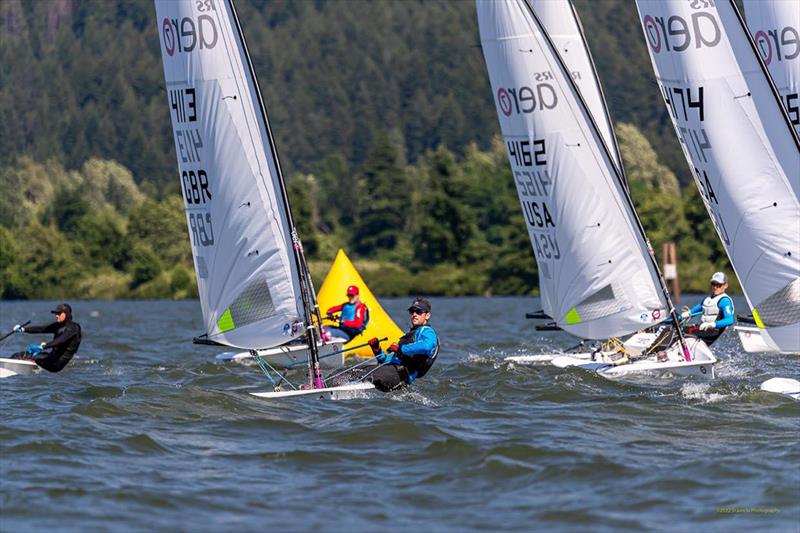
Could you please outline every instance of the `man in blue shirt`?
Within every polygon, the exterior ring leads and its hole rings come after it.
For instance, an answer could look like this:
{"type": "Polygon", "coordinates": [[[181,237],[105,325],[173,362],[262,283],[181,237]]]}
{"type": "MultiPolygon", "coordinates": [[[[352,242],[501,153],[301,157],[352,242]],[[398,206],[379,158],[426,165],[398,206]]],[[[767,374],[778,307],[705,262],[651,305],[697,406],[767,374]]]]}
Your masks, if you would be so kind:
{"type": "Polygon", "coordinates": [[[701,316],[701,324],[687,328],[687,333],[696,335],[710,346],[724,331],[727,327],[733,325],[735,319],[734,308],[732,300],[725,292],[728,287],[726,275],[721,272],[715,272],[711,278],[711,294],[693,307],[681,313],[681,319],[686,320],[694,316],[701,316]]]}
{"type": "Polygon", "coordinates": [[[428,324],[431,314],[431,303],[423,298],[416,298],[408,309],[412,326],[410,330],[400,338],[397,344],[393,344],[384,352],[375,357],[381,365],[370,376],[372,381],[376,388],[384,392],[395,390],[424,376],[434,363],[439,350],[439,339],[433,327],[428,324]]]}

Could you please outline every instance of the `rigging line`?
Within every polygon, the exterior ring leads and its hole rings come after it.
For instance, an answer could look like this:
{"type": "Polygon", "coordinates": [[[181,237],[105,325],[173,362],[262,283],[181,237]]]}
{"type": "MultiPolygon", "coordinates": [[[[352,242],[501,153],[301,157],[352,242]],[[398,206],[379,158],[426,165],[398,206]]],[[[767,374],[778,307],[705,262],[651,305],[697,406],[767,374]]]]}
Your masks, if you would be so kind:
{"type": "Polygon", "coordinates": [[[387,362],[377,365],[375,369],[372,370],[363,376],[358,380],[362,382],[369,376],[373,373],[380,368],[389,364],[391,364],[387,362]]]}
{"type": "Polygon", "coordinates": [[[350,371],[370,363],[372,363],[374,358],[366,360],[349,367],[343,370],[332,375],[327,377],[328,380],[331,380],[337,377],[350,371]]]}
{"type": "Polygon", "coordinates": [[[279,387],[281,383],[285,381],[293,390],[297,390],[296,386],[284,376],[281,374],[264,359],[259,355],[255,349],[251,353],[254,358],[261,369],[275,387],[279,387]],[[277,384],[273,379],[267,369],[268,368],[279,377],[277,384]]]}

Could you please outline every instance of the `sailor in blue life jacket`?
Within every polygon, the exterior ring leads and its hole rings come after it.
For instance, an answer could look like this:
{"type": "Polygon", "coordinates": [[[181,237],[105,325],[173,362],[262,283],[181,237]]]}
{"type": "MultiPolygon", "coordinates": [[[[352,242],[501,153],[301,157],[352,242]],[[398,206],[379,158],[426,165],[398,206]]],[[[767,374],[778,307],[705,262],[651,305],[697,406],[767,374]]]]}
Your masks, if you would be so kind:
{"type": "Polygon", "coordinates": [[[734,324],[735,318],[733,300],[724,292],[728,287],[726,275],[722,272],[715,272],[711,278],[711,294],[707,296],[700,302],[690,309],[684,309],[681,315],[682,320],[686,320],[694,316],[701,316],[701,323],[697,326],[691,326],[686,329],[686,333],[694,335],[703,340],[706,344],[710,345],[719,338],[726,328],[734,324]]]}
{"type": "Polygon", "coordinates": [[[433,327],[429,325],[431,314],[431,303],[423,298],[416,298],[408,309],[412,328],[402,336],[396,344],[392,344],[385,352],[375,355],[380,366],[370,376],[372,382],[376,388],[384,392],[395,390],[424,376],[434,363],[439,351],[439,339],[433,327]]]}
{"type": "Polygon", "coordinates": [[[335,320],[334,313],[340,312],[337,327],[330,326],[326,328],[327,332],[331,337],[341,339],[348,342],[364,331],[369,321],[369,311],[366,305],[360,301],[359,288],[354,285],[350,285],[347,289],[346,293],[348,301],[336,306],[331,307],[327,311],[327,318],[331,320],[335,320]]]}

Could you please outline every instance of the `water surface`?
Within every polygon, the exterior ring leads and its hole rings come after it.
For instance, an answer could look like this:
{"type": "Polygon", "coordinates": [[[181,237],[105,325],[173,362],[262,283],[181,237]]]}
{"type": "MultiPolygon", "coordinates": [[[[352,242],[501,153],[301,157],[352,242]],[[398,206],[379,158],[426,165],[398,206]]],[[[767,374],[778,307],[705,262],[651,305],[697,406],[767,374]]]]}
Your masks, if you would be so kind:
{"type": "MultiPolygon", "coordinates": [[[[718,379],[711,383],[689,378],[618,384],[584,371],[507,365],[505,356],[560,351],[576,343],[567,333],[536,333],[523,314],[540,308],[533,298],[435,298],[433,322],[442,338],[442,353],[428,376],[408,391],[389,395],[369,393],[360,398],[338,402],[304,399],[276,402],[251,397],[248,392],[270,388],[255,366],[213,363],[217,349],[191,345],[191,337],[203,331],[198,302],[75,302],[76,320],[83,325],[84,340],[77,357],[62,373],[0,379],[0,527],[3,531],[66,530],[386,530],[451,531],[552,529],[560,531],[663,530],[731,531],[758,528],[773,531],[800,530],[800,403],[758,391],[759,383],[773,376],[800,376],[800,357],[744,353],[732,330],[715,343],[718,379]]],[[[17,321],[47,322],[52,302],[1,302],[0,325],[6,332],[17,321]]],[[[406,299],[386,299],[384,305],[404,328],[406,299]]],[[[39,337],[16,335],[0,347],[7,354],[39,337]]]]}

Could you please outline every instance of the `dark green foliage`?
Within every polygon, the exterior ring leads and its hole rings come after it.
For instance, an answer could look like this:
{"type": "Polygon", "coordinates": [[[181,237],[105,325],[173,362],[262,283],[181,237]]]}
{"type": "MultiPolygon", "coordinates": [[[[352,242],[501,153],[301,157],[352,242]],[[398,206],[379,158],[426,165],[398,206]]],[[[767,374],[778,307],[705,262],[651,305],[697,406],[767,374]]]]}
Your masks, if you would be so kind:
{"type": "Polygon", "coordinates": [[[130,284],[131,288],[134,289],[145,283],[155,279],[162,271],[162,264],[155,252],[146,244],[140,242],[135,244],[131,252],[132,260],[128,267],[132,276],[130,284]]]}
{"type": "Polygon", "coordinates": [[[381,132],[363,167],[359,183],[357,210],[357,221],[354,228],[353,243],[356,252],[365,255],[373,254],[379,250],[392,250],[397,246],[405,229],[406,222],[411,214],[409,183],[399,147],[391,140],[388,133],[381,132]]]}

